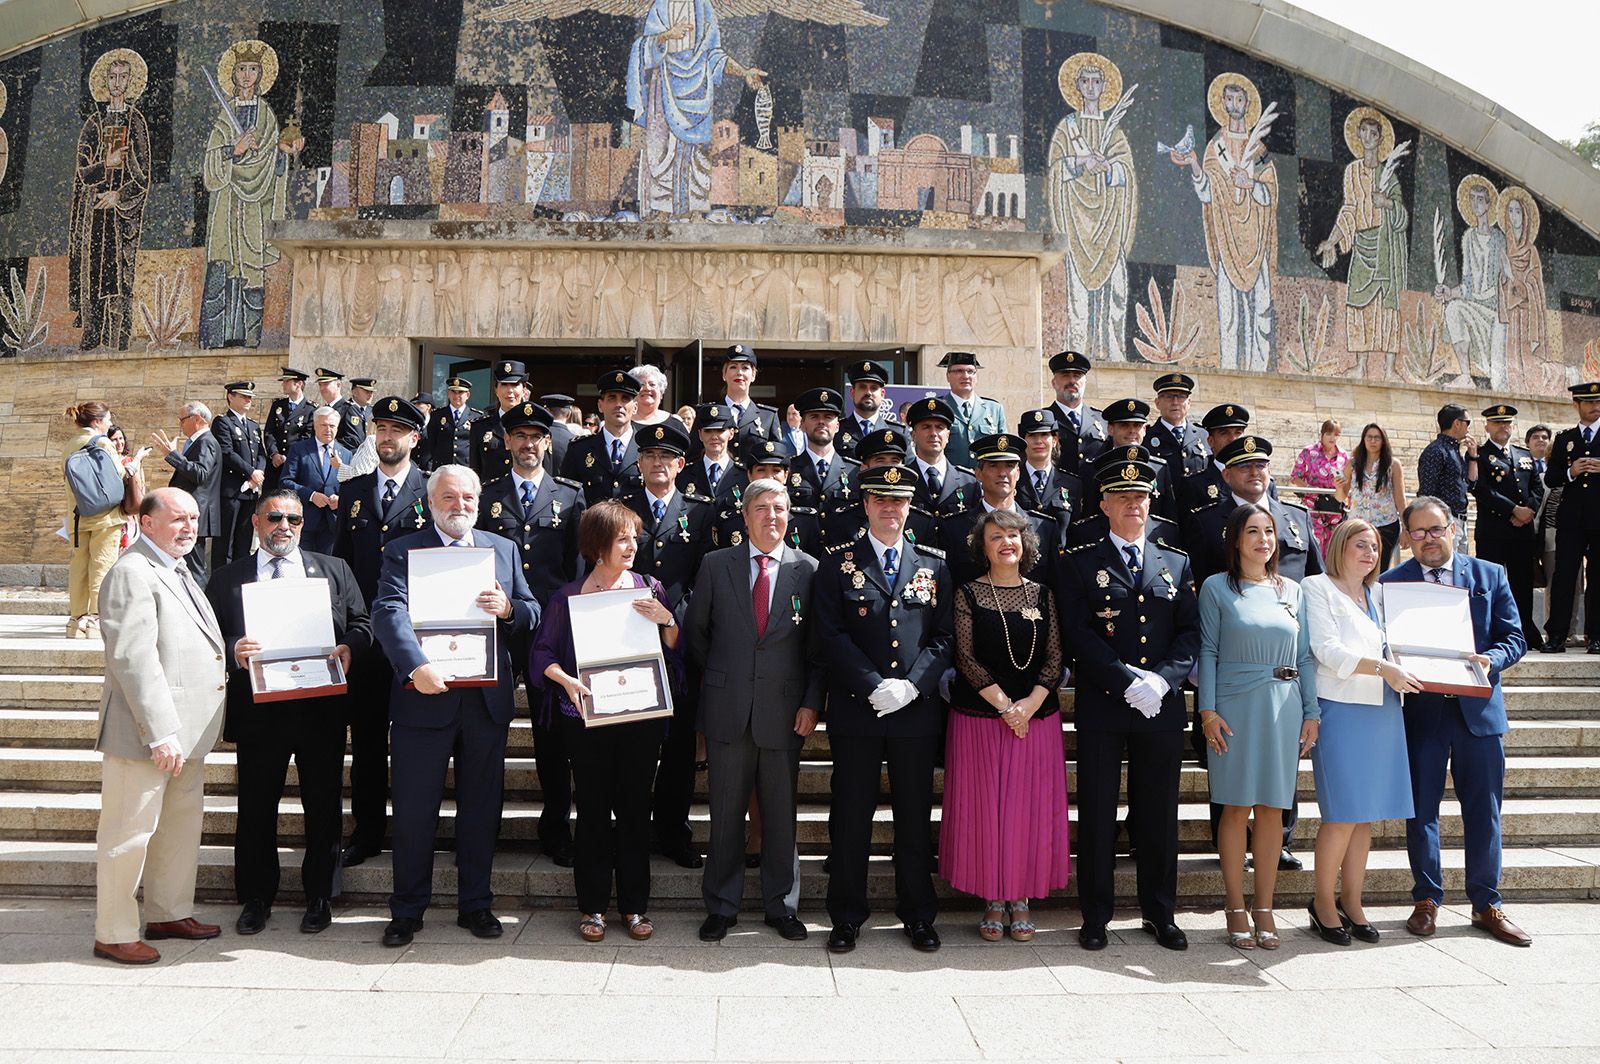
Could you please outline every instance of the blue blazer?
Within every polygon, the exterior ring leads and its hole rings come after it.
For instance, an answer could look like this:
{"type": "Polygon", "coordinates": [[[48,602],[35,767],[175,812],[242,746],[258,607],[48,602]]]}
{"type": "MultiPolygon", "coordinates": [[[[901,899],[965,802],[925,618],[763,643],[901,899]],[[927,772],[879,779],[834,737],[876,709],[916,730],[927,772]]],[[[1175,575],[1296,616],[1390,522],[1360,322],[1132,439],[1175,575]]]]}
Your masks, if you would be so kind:
{"type": "Polygon", "coordinates": [[[475,546],[494,548],[496,579],[512,602],[512,617],[499,622],[497,687],[455,688],[438,695],[426,695],[405,686],[407,678],[426,661],[412,625],[408,607],[408,556],[412,549],[438,547],[443,543],[433,526],[392,541],[384,549],[377,593],[371,610],[373,635],[394,668],[394,678],[390,701],[391,722],[417,727],[444,727],[457,721],[464,699],[481,690],[488,713],[497,723],[508,724],[514,715],[515,676],[511,656],[512,644],[524,645],[539,620],[540,608],[522,575],[515,543],[478,528],[471,532],[475,546]]]}
{"type": "MultiPolygon", "coordinates": [[[[295,442],[290,448],[280,472],[279,486],[294,491],[302,500],[305,516],[304,535],[310,535],[314,541],[323,544],[318,549],[330,552],[338,523],[336,510],[312,505],[310,497],[317,491],[329,496],[341,494],[341,486],[336,470],[330,466],[325,472],[321,464],[320,445],[313,437],[295,442]]],[[[352,456],[351,451],[337,442],[330,445],[342,463],[348,463],[352,456]]]]}
{"type": "MultiPolygon", "coordinates": [[[[1500,565],[1456,552],[1451,563],[1454,585],[1468,589],[1476,650],[1490,659],[1489,676],[1493,691],[1487,698],[1468,696],[1460,697],[1462,714],[1471,733],[1477,736],[1502,735],[1509,729],[1500,681],[1501,673],[1521,659],[1527,649],[1520,616],[1511,591],[1505,569],[1500,565]]],[[[1419,582],[1425,579],[1423,568],[1414,558],[1379,576],[1382,583],[1419,582]]],[[[1409,695],[1407,699],[1433,697],[1425,695],[1409,695]]]]}

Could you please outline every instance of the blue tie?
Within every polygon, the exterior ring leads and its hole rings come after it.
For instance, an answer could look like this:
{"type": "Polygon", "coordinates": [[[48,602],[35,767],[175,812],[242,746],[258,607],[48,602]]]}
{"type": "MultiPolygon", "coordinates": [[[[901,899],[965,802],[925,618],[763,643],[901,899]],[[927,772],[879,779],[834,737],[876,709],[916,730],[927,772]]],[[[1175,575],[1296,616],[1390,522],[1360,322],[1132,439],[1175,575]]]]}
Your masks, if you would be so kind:
{"type": "Polygon", "coordinates": [[[828,462],[825,460],[817,460],[816,467],[819,483],[825,483],[828,472],[828,462]]]}
{"type": "Polygon", "coordinates": [[[1067,416],[1068,422],[1074,435],[1079,435],[1081,426],[1078,413],[1075,411],[1068,411],[1067,416]]]}
{"type": "Polygon", "coordinates": [[[712,463],[708,468],[708,481],[710,486],[714,489],[718,482],[721,472],[721,467],[719,463],[712,463]]]}
{"type": "Polygon", "coordinates": [[[521,486],[521,503],[523,512],[525,516],[529,514],[533,506],[533,486],[530,482],[524,481],[521,486]]]}
{"type": "Polygon", "coordinates": [[[655,522],[658,524],[662,521],[665,511],[665,505],[661,500],[655,499],[652,503],[652,510],[655,522]]]}
{"type": "Polygon", "coordinates": [[[466,540],[459,539],[453,539],[449,545],[451,547],[463,547],[467,546],[466,540]]]}
{"type": "Polygon", "coordinates": [[[1137,579],[1140,573],[1141,569],[1140,557],[1138,549],[1135,545],[1129,544],[1122,548],[1126,556],[1127,561],[1127,565],[1131,575],[1137,579]]]}
{"type": "Polygon", "coordinates": [[[897,574],[897,552],[895,548],[887,548],[884,554],[883,561],[884,575],[892,582],[895,578],[897,574]]]}
{"type": "Polygon", "coordinates": [[[611,463],[613,467],[620,466],[622,459],[622,445],[620,440],[613,440],[611,446],[611,463]]]}

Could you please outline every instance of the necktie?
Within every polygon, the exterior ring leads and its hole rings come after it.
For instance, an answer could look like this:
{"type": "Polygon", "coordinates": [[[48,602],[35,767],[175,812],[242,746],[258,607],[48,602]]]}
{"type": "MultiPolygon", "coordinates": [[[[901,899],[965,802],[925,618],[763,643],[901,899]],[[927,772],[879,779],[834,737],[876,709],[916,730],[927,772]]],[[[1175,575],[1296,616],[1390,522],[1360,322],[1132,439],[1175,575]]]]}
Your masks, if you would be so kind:
{"type": "Polygon", "coordinates": [[[819,459],[816,463],[816,469],[819,483],[825,483],[826,481],[829,466],[827,461],[819,459]]]}
{"type": "Polygon", "coordinates": [[[397,482],[392,478],[385,479],[385,489],[381,501],[385,511],[392,504],[397,494],[397,482]]]}
{"type": "Polygon", "coordinates": [[[1545,473],[1545,460],[1535,460],[1535,469],[1537,474],[1542,477],[1545,473]]]}
{"type": "Polygon", "coordinates": [[[620,466],[622,461],[622,444],[620,440],[613,440],[611,444],[611,453],[610,460],[613,467],[620,466]]]}
{"type": "Polygon", "coordinates": [[[652,500],[652,512],[656,523],[658,524],[662,521],[665,511],[665,504],[659,499],[652,500]]]}
{"type": "Polygon", "coordinates": [[[1584,426],[1582,430],[1585,445],[1587,445],[1592,441],[1593,431],[1592,427],[1584,426]]]}
{"type": "Polygon", "coordinates": [[[530,514],[533,507],[533,486],[530,482],[524,481],[521,485],[520,497],[521,501],[521,505],[524,516],[530,514]]]}
{"type": "Polygon", "coordinates": [[[1046,489],[1045,484],[1047,473],[1045,470],[1034,470],[1034,484],[1036,496],[1042,499],[1046,489]]]}
{"type": "Polygon", "coordinates": [[[708,481],[710,486],[715,489],[721,474],[721,465],[718,463],[711,463],[708,467],[708,481]]]}
{"type": "Polygon", "coordinates": [[[758,554],[755,559],[759,567],[752,590],[752,604],[758,638],[764,636],[769,619],[770,584],[767,566],[772,559],[764,554],[758,554]]]}
{"type": "Polygon", "coordinates": [[[462,411],[458,409],[452,408],[451,411],[451,416],[453,425],[458,427],[461,419],[462,411]]]}
{"type": "Polygon", "coordinates": [[[181,586],[196,610],[213,625],[215,625],[215,616],[193,576],[186,561],[180,560],[176,567],[181,586]]]}
{"type": "Polygon", "coordinates": [[[872,433],[872,422],[869,420],[864,420],[860,422],[861,437],[864,438],[872,433]]]}
{"type": "Polygon", "coordinates": [[[1442,574],[1443,570],[1441,567],[1429,568],[1427,574],[1429,581],[1438,584],[1442,584],[1442,574]]]}
{"type": "Polygon", "coordinates": [[[1073,434],[1077,436],[1080,432],[1081,424],[1078,412],[1074,410],[1067,413],[1067,420],[1073,434]]]}
{"type": "Polygon", "coordinates": [[[971,417],[971,403],[968,401],[962,401],[960,405],[961,414],[963,421],[970,421],[971,417]]]}
{"type": "Polygon", "coordinates": [[[283,577],[282,565],[284,559],[280,557],[273,557],[271,561],[272,572],[271,579],[276,580],[283,577]]]}
{"type": "Polygon", "coordinates": [[[321,447],[322,453],[322,464],[325,475],[331,466],[330,445],[324,443],[321,447]]]}
{"type": "Polygon", "coordinates": [[[736,425],[742,421],[745,409],[741,404],[730,404],[734,414],[734,421],[736,425]]]}
{"type": "Polygon", "coordinates": [[[889,548],[885,550],[883,560],[883,568],[884,574],[892,583],[897,575],[897,552],[895,548],[889,548]]]}
{"type": "Polygon", "coordinates": [[[925,473],[925,479],[931,496],[936,500],[940,498],[942,493],[942,486],[940,478],[936,469],[930,466],[925,473]]]}
{"type": "Polygon", "coordinates": [[[457,538],[452,540],[449,546],[454,547],[464,547],[468,545],[465,540],[457,538]]]}
{"type": "Polygon", "coordinates": [[[1136,545],[1128,544],[1122,548],[1126,556],[1127,564],[1130,574],[1137,579],[1140,574],[1141,568],[1140,554],[1136,545]]]}

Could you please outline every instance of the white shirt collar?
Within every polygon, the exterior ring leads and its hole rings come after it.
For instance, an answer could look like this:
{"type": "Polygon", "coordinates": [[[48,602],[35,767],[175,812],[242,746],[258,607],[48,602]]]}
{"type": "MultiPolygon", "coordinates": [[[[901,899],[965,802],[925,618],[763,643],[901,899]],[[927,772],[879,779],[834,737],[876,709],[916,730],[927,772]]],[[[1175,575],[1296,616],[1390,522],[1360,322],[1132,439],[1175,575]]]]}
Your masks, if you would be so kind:
{"type": "MultiPolygon", "coordinates": [[[[985,513],[990,512],[994,512],[1001,508],[993,506],[986,501],[988,499],[979,497],[985,513]]],[[[1014,513],[1020,512],[1016,504],[1015,496],[1013,497],[1012,505],[1005,510],[1014,513]]]]}
{"type": "Polygon", "coordinates": [[[513,486],[517,495],[521,495],[521,485],[525,483],[532,485],[534,495],[538,492],[542,484],[544,474],[543,467],[536,469],[533,477],[525,478],[512,469],[513,486]]]}
{"type": "Polygon", "coordinates": [[[603,423],[601,431],[608,453],[613,442],[620,442],[625,451],[631,440],[635,430],[631,422],[625,434],[618,436],[613,435],[603,423]]]}
{"type": "Polygon", "coordinates": [[[653,502],[660,501],[665,508],[670,508],[674,497],[676,493],[675,487],[670,487],[665,495],[658,496],[647,486],[645,489],[647,499],[653,502]]]}
{"type": "Polygon", "coordinates": [[[818,452],[808,444],[807,449],[807,454],[814,465],[820,461],[834,462],[836,458],[836,452],[830,447],[829,452],[825,454],[818,452]]]}
{"type": "Polygon", "coordinates": [[[388,474],[380,467],[375,470],[375,474],[380,491],[387,481],[392,479],[398,488],[403,486],[409,475],[411,464],[409,458],[394,475],[388,474]]]}
{"type": "Polygon", "coordinates": [[[1159,418],[1158,423],[1167,428],[1172,435],[1180,439],[1185,435],[1185,427],[1181,424],[1174,424],[1169,422],[1164,418],[1159,418]]]}
{"type": "Polygon", "coordinates": [[[1145,557],[1147,537],[1142,535],[1137,541],[1126,540],[1111,531],[1109,538],[1120,554],[1125,555],[1125,546],[1134,545],[1142,562],[1145,557]]]}
{"type": "Polygon", "coordinates": [[[703,459],[703,463],[708,473],[711,467],[715,466],[721,469],[724,475],[731,463],[731,459],[726,450],[720,459],[714,459],[708,456],[703,459]]]}
{"type": "Polygon", "coordinates": [[[896,560],[898,565],[903,565],[905,556],[905,540],[903,535],[896,543],[888,545],[881,543],[869,530],[867,539],[877,557],[881,569],[883,565],[886,551],[892,547],[896,552],[896,560]]]}
{"type": "MultiPolygon", "coordinates": [[[[436,523],[433,528],[444,546],[454,546],[455,540],[441,529],[436,523]]],[[[470,547],[475,546],[472,530],[468,529],[466,533],[460,538],[463,545],[470,547]]]]}
{"type": "Polygon", "coordinates": [[[756,557],[764,555],[772,559],[774,565],[780,563],[784,548],[782,541],[770,552],[762,552],[752,539],[748,541],[749,549],[749,560],[753,563],[756,557]]]}
{"type": "Polygon", "coordinates": [[[948,461],[942,456],[938,464],[929,464],[913,453],[913,458],[920,472],[924,474],[930,469],[936,472],[942,481],[946,477],[948,469],[948,461]]]}
{"type": "MultiPolygon", "coordinates": [[[[170,571],[175,569],[182,564],[186,564],[183,558],[176,558],[150,541],[148,553],[157,561],[170,571]]],[[[195,549],[200,549],[199,543],[197,539],[195,549]]]]}
{"type": "MultiPolygon", "coordinates": [[[[300,549],[298,547],[288,555],[283,557],[281,569],[283,578],[304,577],[305,573],[304,563],[300,549]]],[[[263,549],[256,551],[257,566],[257,580],[272,579],[272,562],[276,557],[270,552],[263,549]]]]}

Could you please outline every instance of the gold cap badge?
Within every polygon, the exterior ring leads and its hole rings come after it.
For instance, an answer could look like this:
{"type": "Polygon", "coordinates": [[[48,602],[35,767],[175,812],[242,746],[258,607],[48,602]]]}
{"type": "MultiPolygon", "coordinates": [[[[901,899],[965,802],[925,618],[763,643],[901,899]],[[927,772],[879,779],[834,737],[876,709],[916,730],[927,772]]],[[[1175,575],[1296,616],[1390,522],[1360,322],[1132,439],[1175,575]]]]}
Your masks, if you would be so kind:
{"type": "Polygon", "coordinates": [[[390,412],[394,412],[398,410],[398,400],[391,399],[388,405],[388,409],[390,412]]]}
{"type": "Polygon", "coordinates": [[[885,471],[883,478],[886,483],[891,485],[898,484],[901,479],[901,474],[898,468],[891,467],[885,471]]]}
{"type": "Polygon", "coordinates": [[[1127,464],[1122,471],[1124,479],[1130,481],[1138,479],[1139,471],[1137,467],[1132,464],[1127,464]]]}
{"type": "Polygon", "coordinates": [[[1254,453],[1257,449],[1254,437],[1246,437],[1243,446],[1243,451],[1246,453],[1254,453]]]}

